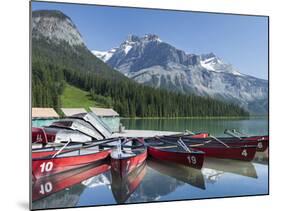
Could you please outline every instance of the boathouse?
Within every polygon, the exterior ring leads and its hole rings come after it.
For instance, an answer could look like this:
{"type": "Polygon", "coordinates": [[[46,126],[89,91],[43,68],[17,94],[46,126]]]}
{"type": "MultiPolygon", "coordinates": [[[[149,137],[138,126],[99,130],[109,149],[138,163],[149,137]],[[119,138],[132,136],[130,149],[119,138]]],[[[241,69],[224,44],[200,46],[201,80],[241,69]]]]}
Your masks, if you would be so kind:
{"type": "Polygon", "coordinates": [[[90,110],[103,120],[110,128],[113,132],[118,132],[119,130],[120,121],[120,117],[118,113],[114,110],[111,108],[106,108],[90,107],[90,110]]]}
{"type": "Polygon", "coordinates": [[[36,108],[32,108],[32,118],[47,119],[55,118],[59,118],[59,116],[53,108],[42,108],[34,107],[36,108]]]}
{"type": "Polygon", "coordinates": [[[37,127],[39,127],[51,124],[55,119],[59,118],[59,116],[56,111],[52,108],[41,108],[36,107],[32,108],[32,126],[37,127]]]}

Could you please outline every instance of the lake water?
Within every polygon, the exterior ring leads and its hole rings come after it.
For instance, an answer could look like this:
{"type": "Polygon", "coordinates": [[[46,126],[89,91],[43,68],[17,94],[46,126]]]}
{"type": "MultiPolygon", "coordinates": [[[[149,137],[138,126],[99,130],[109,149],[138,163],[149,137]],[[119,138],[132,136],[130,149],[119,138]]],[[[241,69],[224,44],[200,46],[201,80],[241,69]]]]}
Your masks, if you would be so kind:
{"type": "MultiPolygon", "coordinates": [[[[82,168],[68,173],[46,178],[38,181],[33,185],[33,209],[55,208],[62,207],[91,206],[109,204],[132,203],[155,201],[180,200],[189,199],[252,195],[268,193],[268,151],[257,153],[255,159],[251,162],[244,162],[224,159],[206,158],[202,169],[198,170],[179,165],[162,162],[152,159],[148,159],[145,164],[140,167],[133,172],[126,178],[121,179],[110,169],[110,165],[106,162],[82,168]]],[[[254,119],[205,120],[195,119],[122,119],[121,122],[128,129],[141,129],[158,130],[183,131],[187,129],[195,131],[207,131],[215,135],[223,135],[224,128],[235,128],[245,133],[253,135],[268,134],[268,122],[266,118],[256,118],[254,119]]]]}
{"type": "Polygon", "coordinates": [[[177,131],[182,132],[186,130],[186,129],[197,132],[208,132],[213,135],[217,135],[221,136],[224,135],[224,129],[230,129],[234,128],[244,133],[251,135],[259,135],[268,134],[268,118],[247,118],[235,119],[237,118],[229,119],[191,119],[183,118],[181,119],[121,119],[121,122],[125,127],[127,129],[156,130],[169,131],[177,131]]]}

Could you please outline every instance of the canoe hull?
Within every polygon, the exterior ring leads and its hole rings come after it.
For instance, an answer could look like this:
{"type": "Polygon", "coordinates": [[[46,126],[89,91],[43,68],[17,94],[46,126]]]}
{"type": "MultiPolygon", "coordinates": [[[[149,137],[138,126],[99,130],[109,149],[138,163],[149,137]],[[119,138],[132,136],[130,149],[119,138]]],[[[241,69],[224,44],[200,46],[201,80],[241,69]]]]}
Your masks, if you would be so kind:
{"type": "MultiPolygon", "coordinates": [[[[49,147],[48,145],[44,147],[36,148],[32,149],[32,159],[41,158],[48,156],[54,155],[56,153],[60,150],[63,145],[59,146],[52,146],[52,144],[51,143],[49,147]]],[[[69,143],[65,148],[65,149],[60,152],[63,153],[71,150],[78,149],[84,146],[83,144],[77,143],[69,143]]]]}
{"type": "Polygon", "coordinates": [[[33,159],[32,162],[32,172],[34,176],[36,179],[47,176],[63,172],[92,163],[96,161],[99,161],[104,159],[108,157],[111,151],[110,149],[90,154],[74,156],[63,157],[49,158],[50,157],[46,158],[33,159]]]}
{"type": "Polygon", "coordinates": [[[40,158],[49,156],[53,155],[57,152],[59,151],[57,150],[52,150],[48,151],[44,151],[32,152],[32,159],[40,158]]]}
{"type": "MultiPolygon", "coordinates": [[[[256,145],[257,147],[257,151],[264,151],[268,148],[269,144],[269,136],[252,136],[248,137],[241,137],[241,139],[239,139],[234,137],[230,138],[222,137],[218,137],[218,139],[224,142],[230,146],[235,146],[252,145],[256,145]]],[[[199,136],[182,136],[183,141],[184,140],[186,139],[191,140],[202,139],[203,141],[209,139],[206,137],[202,137],[199,133],[199,136]]]]}
{"type": "Polygon", "coordinates": [[[229,159],[239,160],[246,161],[250,161],[254,159],[256,151],[257,151],[256,147],[249,147],[245,146],[243,147],[232,147],[228,148],[224,147],[192,147],[195,149],[203,151],[207,157],[212,157],[216,158],[229,159]]]}
{"type": "Polygon", "coordinates": [[[136,156],[127,158],[119,159],[115,158],[111,158],[111,162],[112,170],[116,172],[121,176],[119,177],[125,177],[130,174],[133,170],[137,168],[142,164],[143,164],[147,157],[147,150],[144,150],[144,152],[136,156]]]}
{"type": "Polygon", "coordinates": [[[267,150],[269,146],[269,136],[252,136],[254,137],[249,137],[249,139],[251,139],[255,141],[257,141],[257,151],[263,152],[267,150]]]}
{"type": "Polygon", "coordinates": [[[32,128],[32,133],[31,137],[32,139],[32,143],[37,143],[46,144],[48,141],[48,139],[46,134],[43,128],[33,127],[32,128]]]}
{"type": "Polygon", "coordinates": [[[217,138],[223,141],[230,146],[235,146],[252,145],[256,145],[257,151],[265,151],[268,147],[268,140],[269,142],[268,136],[254,136],[250,137],[242,137],[241,140],[240,140],[236,138],[217,138]]]}
{"type": "Polygon", "coordinates": [[[203,165],[204,159],[204,153],[198,152],[178,152],[161,150],[154,147],[149,146],[148,149],[148,154],[152,157],[159,160],[167,161],[176,163],[184,165],[198,169],[201,169],[203,165]]]}

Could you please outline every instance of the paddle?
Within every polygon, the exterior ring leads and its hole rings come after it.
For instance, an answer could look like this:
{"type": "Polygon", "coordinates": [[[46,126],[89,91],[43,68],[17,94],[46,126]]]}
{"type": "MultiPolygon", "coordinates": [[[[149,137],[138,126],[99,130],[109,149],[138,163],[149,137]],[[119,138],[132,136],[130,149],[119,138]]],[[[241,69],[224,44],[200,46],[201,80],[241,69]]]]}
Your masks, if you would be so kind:
{"type": "Polygon", "coordinates": [[[183,142],[181,138],[179,138],[179,140],[177,142],[185,151],[190,152],[192,151],[190,150],[189,147],[188,148],[184,142],[183,142]]]}
{"type": "Polygon", "coordinates": [[[62,147],[61,148],[58,152],[53,155],[52,158],[54,158],[59,154],[60,154],[61,151],[71,142],[71,138],[70,137],[66,144],[62,147]]]}
{"type": "MultiPolygon", "coordinates": [[[[212,140],[204,141],[205,142],[201,144],[201,143],[196,144],[192,145],[189,145],[190,147],[203,146],[206,144],[212,142],[210,141],[214,140],[218,142],[228,148],[230,147],[225,143],[214,136],[210,135],[209,136],[212,140]]],[[[200,139],[193,139],[195,140],[190,140],[190,141],[191,143],[194,142],[202,140],[200,139]]],[[[188,140],[185,140],[187,143],[189,140],[188,138],[184,138],[184,137],[183,138],[188,140]]],[[[182,140],[182,137],[181,137],[178,138],[182,140]]],[[[183,141],[182,141],[183,143],[185,142],[183,141]]]]}
{"type": "Polygon", "coordinates": [[[177,144],[175,145],[179,146],[185,150],[185,151],[190,152],[191,152],[190,148],[187,146],[186,145],[182,140],[181,137],[178,139],[176,143],[174,142],[170,142],[166,140],[161,139],[161,138],[156,136],[155,138],[161,141],[162,142],[167,143],[172,145],[177,144]]]}
{"type": "Polygon", "coordinates": [[[225,143],[217,138],[215,136],[209,135],[209,137],[213,138],[213,139],[222,144],[226,147],[229,148],[229,146],[225,143]]]}

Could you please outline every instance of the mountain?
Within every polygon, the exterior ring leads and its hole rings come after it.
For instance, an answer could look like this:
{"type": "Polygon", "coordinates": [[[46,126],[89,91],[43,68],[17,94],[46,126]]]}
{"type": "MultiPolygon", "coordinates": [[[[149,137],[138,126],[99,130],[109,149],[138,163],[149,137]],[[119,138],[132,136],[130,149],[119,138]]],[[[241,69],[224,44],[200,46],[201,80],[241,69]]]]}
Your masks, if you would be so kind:
{"type": "MultiPolygon", "coordinates": [[[[219,101],[204,97],[200,97],[192,95],[188,96],[181,94],[153,88],[139,84],[113,68],[97,57],[89,50],[77,28],[71,19],[60,11],[52,10],[41,10],[32,12],[32,106],[39,107],[53,107],[59,112],[61,107],[65,101],[66,92],[69,87],[80,91],[79,93],[84,93],[81,99],[88,103],[107,105],[109,107],[113,107],[122,117],[160,117],[213,116],[249,116],[248,112],[236,105],[219,101]]],[[[116,52],[113,48],[109,53],[98,52],[97,56],[104,59],[113,58],[116,52]]],[[[86,105],[82,102],[78,102],[78,96],[73,95],[68,98],[72,100],[71,105],[82,107],[86,105]]],[[[124,48],[124,52],[131,51],[129,42],[124,48]]]]}
{"type": "Polygon", "coordinates": [[[233,66],[225,62],[213,53],[199,55],[187,53],[161,40],[157,35],[152,34],[148,34],[143,37],[139,37],[135,35],[130,35],[119,47],[106,51],[91,51],[95,55],[113,68],[118,70],[126,76],[142,84],[148,85],[153,87],[166,89],[187,94],[193,94],[201,96],[207,96],[218,99],[239,104],[252,113],[257,114],[265,114],[268,110],[268,81],[241,73],[233,66]]]}
{"type": "Polygon", "coordinates": [[[74,46],[78,46],[80,45],[85,46],[81,35],[69,17],[62,13],[63,12],[52,10],[42,10],[38,11],[34,11],[32,14],[32,37],[37,39],[41,37],[43,37],[54,42],[58,44],[62,41],[66,41],[69,45],[74,46]]]}
{"type": "Polygon", "coordinates": [[[48,59],[52,64],[60,64],[70,69],[76,69],[80,71],[91,72],[103,77],[118,80],[128,80],[127,78],[95,57],[88,49],[85,44],[81,35],[72,20],[62,12],[55,10],[40,10],[32,12],[32,52],[35,57],[35,61],[39,57],[44,59],[48,59]]]}
{"type": "MultiPolygon", "coordinates": [[[[131,81],[127,77],[110,67],[91,53],[84,42],[82,37],[74,23],[68,16],[61,12],[56,10],[38,10],[32,12],[32,105],[40,107],[55,107],[58,111],[62,104],[62,98],[63,92],[68,83],[77,87],[82,88],[82,83],[85,83],[85,79],[81,77],[87,74],[87,87],[95,80],[131,81]]],[[[94,92],[91,96],[97,96],[94,92]]]]}

